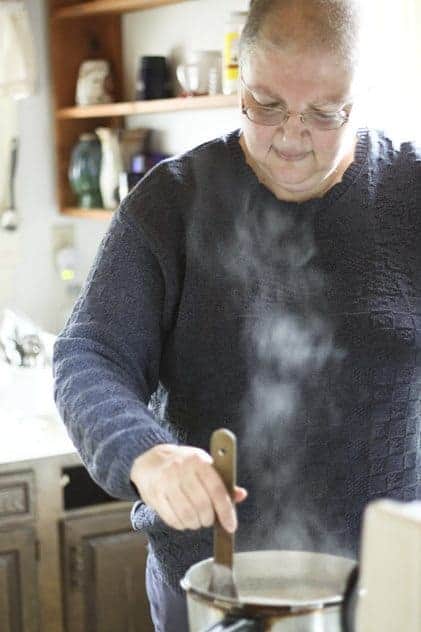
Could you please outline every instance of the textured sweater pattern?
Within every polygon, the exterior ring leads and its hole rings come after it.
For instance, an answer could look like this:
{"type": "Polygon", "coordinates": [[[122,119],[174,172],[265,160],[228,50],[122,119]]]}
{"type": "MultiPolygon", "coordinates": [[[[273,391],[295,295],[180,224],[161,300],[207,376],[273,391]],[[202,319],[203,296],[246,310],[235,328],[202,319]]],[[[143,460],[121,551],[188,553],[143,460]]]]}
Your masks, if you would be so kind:
{"type": "MultiPolygon", "coordinates": [[[[57,405],[71,437],[93,478],[114,497],[137,500],[132,513],[133,527],[145,530],[167,581],[175,586],[189,565],[211,554],[211,530],[177,532],[169,528],[137,498],[128,476],[134,458],[156,444],[181,442],[208,449],[211,431],[225,425],[239,436],[239,483],[249,488],[249,498],[239,512],[238,548],[276,546],[356,553],[363,508],[371,500],[385,496],[406,500],[421,498],[421,154],[411,142],[396,146],[382,132],[360,130],[354,161],[338,184],[320,199],[298,204],[278,201],[257,179],[245,160],[235,132],[160,164],[130,193],[114,216],[71,317],[56,342],[54,364],[57,405]],[[268,305],[304,324],[282,339],[282,347],[309,334],[308,321],[315,321],[310,345],[319,350],[329,340],[329,361],[318,368],[307,361],[305,380],[298,375],[285,377],[285,361],[277,365],[271,384],[290,384],[299,394],[294,410],[279,416],[279,425],[270,423],[270,446],[256,446],[254,462],[249,440],[262,436],[269,402],[251,397],[259,350],[248,335],[251,323],[260,324],[268,305]],[[288,267],[276,251],[284,252],[283,241],[262,241],[263,279],[250,263],[251,252],[258,247],[260,236],[274,220],[290,230],[285,249],[295,240],[307,258],[301,267],[288,267]],[[306,508],[317,520],[302,519],[306,508]],[[308,521],[305,534],[294,527],[308,521]],[[274,542],[271,537],[274,526],[280,527],[274,542]],[[256,312],[256,296],[264,299],[256,312]],[[318,330],[325,343],[318,343],[318,330]]],[[[268,349],[260,350],[265,371],[268,349]]]]}

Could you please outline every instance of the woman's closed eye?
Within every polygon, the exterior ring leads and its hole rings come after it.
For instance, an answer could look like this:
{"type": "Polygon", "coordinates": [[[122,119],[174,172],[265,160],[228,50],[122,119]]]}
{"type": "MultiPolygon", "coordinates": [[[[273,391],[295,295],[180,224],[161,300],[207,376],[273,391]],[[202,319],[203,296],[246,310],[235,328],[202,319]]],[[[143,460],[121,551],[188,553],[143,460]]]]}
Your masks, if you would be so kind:
{"type": "Polygon", "coordinates": [[[279,111],[279,110],[287,112],[287,108],[286,105],[278,102],[271,102],[267,103],[259,101],[255,99],[254,100],[256,105],[260,107],[267,108],[267,109],[279,111]]]}
{"type": "Polygon", "coordinates": [[[286,110],[287,108],[285,103],[281,101],[268,100],[268,96],[261,96],[253,94],[249,91],[248,91],[251,98],[251,105],[255,105],[267,108],[275,109],[279,109],[286,110]]]}
{"type": "Polygon", "coordinates": [[[343,110],[328,111],[312,110],[308,110],[306,113],[311,116],[323,119],[328,119],[334,117],[335,117],[343,110]]]}

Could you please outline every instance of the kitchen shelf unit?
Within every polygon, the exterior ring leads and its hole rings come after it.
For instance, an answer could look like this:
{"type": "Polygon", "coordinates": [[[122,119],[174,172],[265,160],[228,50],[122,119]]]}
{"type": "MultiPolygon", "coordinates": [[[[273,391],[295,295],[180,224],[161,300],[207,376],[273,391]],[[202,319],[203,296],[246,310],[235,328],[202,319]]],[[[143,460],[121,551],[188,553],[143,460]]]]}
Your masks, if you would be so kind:
{"type": "Polygon", "coordinates": [[[78,107],[63,108],[57,111],[56,116],[59,120],[80,119],[123,116],[192,110],[224,108],[229,107],[234,107],[238,101],[238,95],[220,95],[206,96],[183,97],[179,97],[155,100],[126,102],[78,107]]]}
{"type": "Polygon", "coordinates": [[[237,105],[238,95],[224,95],[170,98],[151,101],[139,101],[127,102],[123,101],[122,35],[121,23],[123,13],[182,3],[187,0],[88,0],[84,2],[68,0],[49,0],[53,108],[54,112],[57,190],[60,213],[68,216],[101,219],[110,219],[112,211],[101,209],[84,209],[75,207],[75,197],[70,188],[67,175],[71,151],[81,133],[94,131],[97,126],[122,127],[122,118],[133,115],[233,107],[237,105]],[[74,106],[75,91],[79,67],[83,60],[103,57],[111,62],[116,99],[114,103],[92,106],[74,106]]]}
{"type": "Polygon", "coordinates": [[[148,9],[173,4],[177,4],[187,0],[90,0],[83,2],[59,3],[53,13],[53,18],[57,20],[64,19],[102,14],[117,14],[148,9]]]}

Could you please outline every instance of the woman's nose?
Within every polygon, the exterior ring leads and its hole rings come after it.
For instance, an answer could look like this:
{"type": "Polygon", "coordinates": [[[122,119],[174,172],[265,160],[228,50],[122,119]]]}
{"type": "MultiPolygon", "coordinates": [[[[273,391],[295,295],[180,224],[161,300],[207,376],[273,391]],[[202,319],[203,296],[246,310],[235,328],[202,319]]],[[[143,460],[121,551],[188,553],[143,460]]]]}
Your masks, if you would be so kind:
{"type": "Polygon", "coordinates": [[[301,119],[301,115],[298,113],[290,113],[286,119],[282,124],[278,126],[276,133],[277,136],[279,133],[283,143],[288,142],[294,141],[298,141],[301,143],[303,136],[309,135],[309,131],[305,124],[304,125],[301,119]]]}
{"type": "Polygon", "coordinates": [[[296,127],[301,130],[307,127],[304,115],[299,112],[288,112],[283,122],[283,126],[296,127]]]}

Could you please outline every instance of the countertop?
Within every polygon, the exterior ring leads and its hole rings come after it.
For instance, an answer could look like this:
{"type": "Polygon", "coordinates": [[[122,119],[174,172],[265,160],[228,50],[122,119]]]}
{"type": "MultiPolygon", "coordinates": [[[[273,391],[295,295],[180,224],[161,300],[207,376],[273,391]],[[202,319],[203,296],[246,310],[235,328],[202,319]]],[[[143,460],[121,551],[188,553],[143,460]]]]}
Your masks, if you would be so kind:
{"type": "Polygon", "coordinates": [[[0,364],[0,464],[72,453],[76,452],[56,409],[53,397],[53,380],[50,368],[18,368],[0,364]]]}

